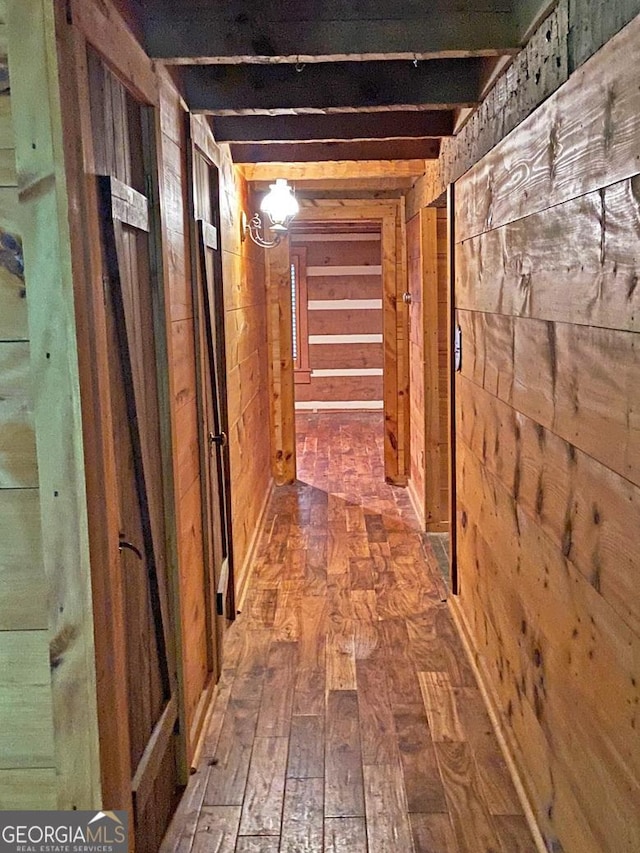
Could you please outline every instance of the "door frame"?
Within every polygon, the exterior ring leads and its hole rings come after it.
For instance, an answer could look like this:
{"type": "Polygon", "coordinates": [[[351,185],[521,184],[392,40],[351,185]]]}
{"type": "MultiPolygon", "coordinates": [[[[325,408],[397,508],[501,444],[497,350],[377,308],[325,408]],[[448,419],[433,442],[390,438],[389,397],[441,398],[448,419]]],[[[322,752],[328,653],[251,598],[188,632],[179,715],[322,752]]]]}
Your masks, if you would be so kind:
{"type": "MultiPolygon", "coordinates": [[[[384,355],[383,384],[385,480],[393,485],[406,486],[409,469],[409,382],[408,359],[408,306],[403,300],[407,278],[405,234],[404,198],[391,200],[361,199],[302,200],[296,220],[305,222],[348,221],[374,221],[381,225],[384,355]]],[[[293,483],[296,477],[295,434],[295,404],[289,271],[289,240],[285,238],[277,248],[266,250],[269,298],[268,330],[270,357],[270,383],[272,391],[277,387],[278,394],[271,393],[272,469],[276,484],[293,483]]]]}
{"type": "MultiPolygon", "coordinates": [[[[192,293],[195,331],[196,392],[198,412],[198,429],[201,482],[204,564],[211,568],[205,579],[205,605],[207,609],[207,657],[210,667],[208,680],[198,704],[198,712],[189,735],[192,767],[195,764],[201,747],[211,701],[220,676],[224,617],[235,619],[235,584],[233,554],[233,536],[228,449],[229,436],[226,383],[226,364],[223,305],[217,305],[220,311],[216,318],[213,347],[223,352],[222,370],[218,368],[221,387],[210,393],[219,395],[219,429],[226,437],[227,457],[222,453],[219,458],[224,484],[222,499],[225,503],[225,515],[228,523],[227,538],[227,591],[222,615],[219,611],[219,593],[213,566],[215,557],[214,546],[212,507],[209,482],[211,445],[205,438],[207,413],[207,393],[205,387],[211,367],[208,351],[206,307],[203,303],[203,293],[206,286],[206,260],[202,256],[202,249],[206,250],[204,235],[216,229],[217,251],[220,255],[215,273],[220,277],[218,284],[222,288],[221,228],[196,217],[195,174],[194,166],[196,152],[210,168],[221,172],[220,154],[202,117],[185,113],[186,164],[192,293]]],[[[219,211],[219,197],[215,201],[219,211]]]]}
{"type": "Polygon", "coordinates": [[[455,347],[457,322],[456,313],[455,280],[455,182],[447,186],[447,265],[448,277],[447,300],[447,335],[448,357],[448,419],[449,459],[449,557],[451,593],[458,596],[460,590],[457,559],[457,514],[456,443],[456,361],[455,347]]]}

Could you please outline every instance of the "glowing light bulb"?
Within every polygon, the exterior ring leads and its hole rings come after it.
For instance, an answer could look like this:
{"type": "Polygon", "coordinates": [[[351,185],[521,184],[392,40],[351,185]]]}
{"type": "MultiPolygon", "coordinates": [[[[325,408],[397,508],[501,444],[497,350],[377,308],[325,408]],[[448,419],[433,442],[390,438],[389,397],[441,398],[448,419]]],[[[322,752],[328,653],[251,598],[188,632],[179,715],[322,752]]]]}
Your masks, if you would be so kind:
{"type": "Polygon", "coordinates": [[[298,213],[299,206],[291,188],[287,183],[286,179],[276,179],[275,184],[270,184],[270,189],[263,199],[260,206],[261,211],[267,214],[271,221],[271,230],[285,232],[290,219],[298,213]]]}

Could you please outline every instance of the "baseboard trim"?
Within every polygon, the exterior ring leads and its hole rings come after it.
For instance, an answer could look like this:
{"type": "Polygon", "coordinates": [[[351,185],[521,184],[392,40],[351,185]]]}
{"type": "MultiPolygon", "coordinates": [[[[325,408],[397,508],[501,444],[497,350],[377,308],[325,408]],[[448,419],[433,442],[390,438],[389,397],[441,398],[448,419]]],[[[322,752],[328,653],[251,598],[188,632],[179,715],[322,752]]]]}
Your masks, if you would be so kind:
{"type": "Polygon", "coordinates": [[[415,483],[413,479],[409,478],[407,485],[407,489],[411,504],[420,525],[421,532],[425,530],[424,508],[421,507],[419,497],[415,490],[415,483]]]}
{"type": "Polygon", "coordinates": [[[197,771],[203,749],[207,736],[212,714],[218,694],[219,681],[209,685],[204,698],[203,696],[204,708],[201,717],[198,734],[190,762],[190,773],[192,774],[197,771]]]}
{"type": "Polygon", "coordinates": [[[440,521],[428,522],[426,518],[424,507],[420,504],[420,498],[416,490],[414,479],[409,478],[407,482],[407,489],[412,507],[416,515],[419,522],[421,531],[429,533],[438,532],[449,532],[450,526],[448,520],[444,521],[440,521]]]}
{"type": "Polygon", "coordinates": [[[523,783],[521,775],[509,744],[510,738],[502,726],[497,701],[484,668],[476,659],[473,649],[470,632],[466,618],[459,602],[459,596],[451,595],[448,599],[451,614],[469,662],[475,674],[482,697],[501,750],[513,782],[527,822],[537,849],[539,853],[549,853],[535,815],[533,808],[523,783]]]}
{"type": "Polygon", "coordinates": [[[236,610],[241,611],[244,607],[245,600],[250,581],[253,575],[254,561],[258,544],[263,531],[263,525],[265,514],[275,487],[275,483],[272,479],[269,487],[266,492],[255,526],[253,535],[242,568],[239,587],[236,591],[236,610]]]}

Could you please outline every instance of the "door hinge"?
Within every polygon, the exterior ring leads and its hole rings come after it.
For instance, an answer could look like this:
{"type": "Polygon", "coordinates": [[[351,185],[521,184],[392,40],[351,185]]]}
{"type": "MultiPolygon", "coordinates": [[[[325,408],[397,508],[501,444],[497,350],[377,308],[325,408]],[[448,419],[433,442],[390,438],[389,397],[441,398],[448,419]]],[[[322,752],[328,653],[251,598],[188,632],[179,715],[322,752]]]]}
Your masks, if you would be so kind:
{"type": "Polygon", "coordinates": [[[150,207],[152,199],[154,188],[154,184],[152,175],[148,172],[144,175],[145,193],[147,198],[147,202],[150,207]]]}
{"type": "Polygon", "coordinates": [[[455,329],[454,348],[454,366],[456,372],[460,372],[462,368],[462,331],[460,325],[456,325],[455,329]]]}
{"type": "Polygon", "coordinates": [[[215,434],[211,432],[209,434],[209,441],[210,445],[215,445],[223,448],[227,446],[228,442],[227,436],[225,432],[221,432],[220,434],[215,434]]]}

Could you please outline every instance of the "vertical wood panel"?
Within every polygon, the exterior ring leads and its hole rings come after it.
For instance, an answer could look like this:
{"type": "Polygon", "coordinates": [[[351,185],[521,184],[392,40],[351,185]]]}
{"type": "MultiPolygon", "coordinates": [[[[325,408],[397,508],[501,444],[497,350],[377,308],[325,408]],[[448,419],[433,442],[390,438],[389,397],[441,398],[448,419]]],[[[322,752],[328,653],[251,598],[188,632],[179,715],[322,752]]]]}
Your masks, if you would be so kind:
{"type": "Polygon", "coordinates": [[[409,311],[409,366],[410,388],[410,451],[409,488],[422,526],[425,521],[425,361],[424,355],[425,345],[424,327],[422,322],[424,299],[424,275],[427,262],[423,257],[421,227],[422,217],[420,212],[407,222],[407,235],[408,291],[411,295],[411,303],[409,311]]]}
{"type": "Polygon", "coordinates": [[[448,275],[446,264],[447,240],[445,210],[425,207],[408,224],[412,230],[409,245],[413,257],[410,263],[409,291],[412,298],[410,310],[411,322],[410,344],[411,402],[411,476],[410,489],[413,500],[426,530],[445,532],[448,528],[448,464],[447,395],[448,369],[446,323],[446,302],[448,275]]]}
{"type": "Polygon", "coordinates": [[[275,431],[275,442],[272,448],[272,470],[277,484],[291,483],[295,478],[295,428],[294,409],[295,397],[292,348],[289,249],[289,240],[284,238],[277,247],[268,250],[267,259],[269,302],[269,332],[273,383],[272,388],[272,421],[275,431]]]}

